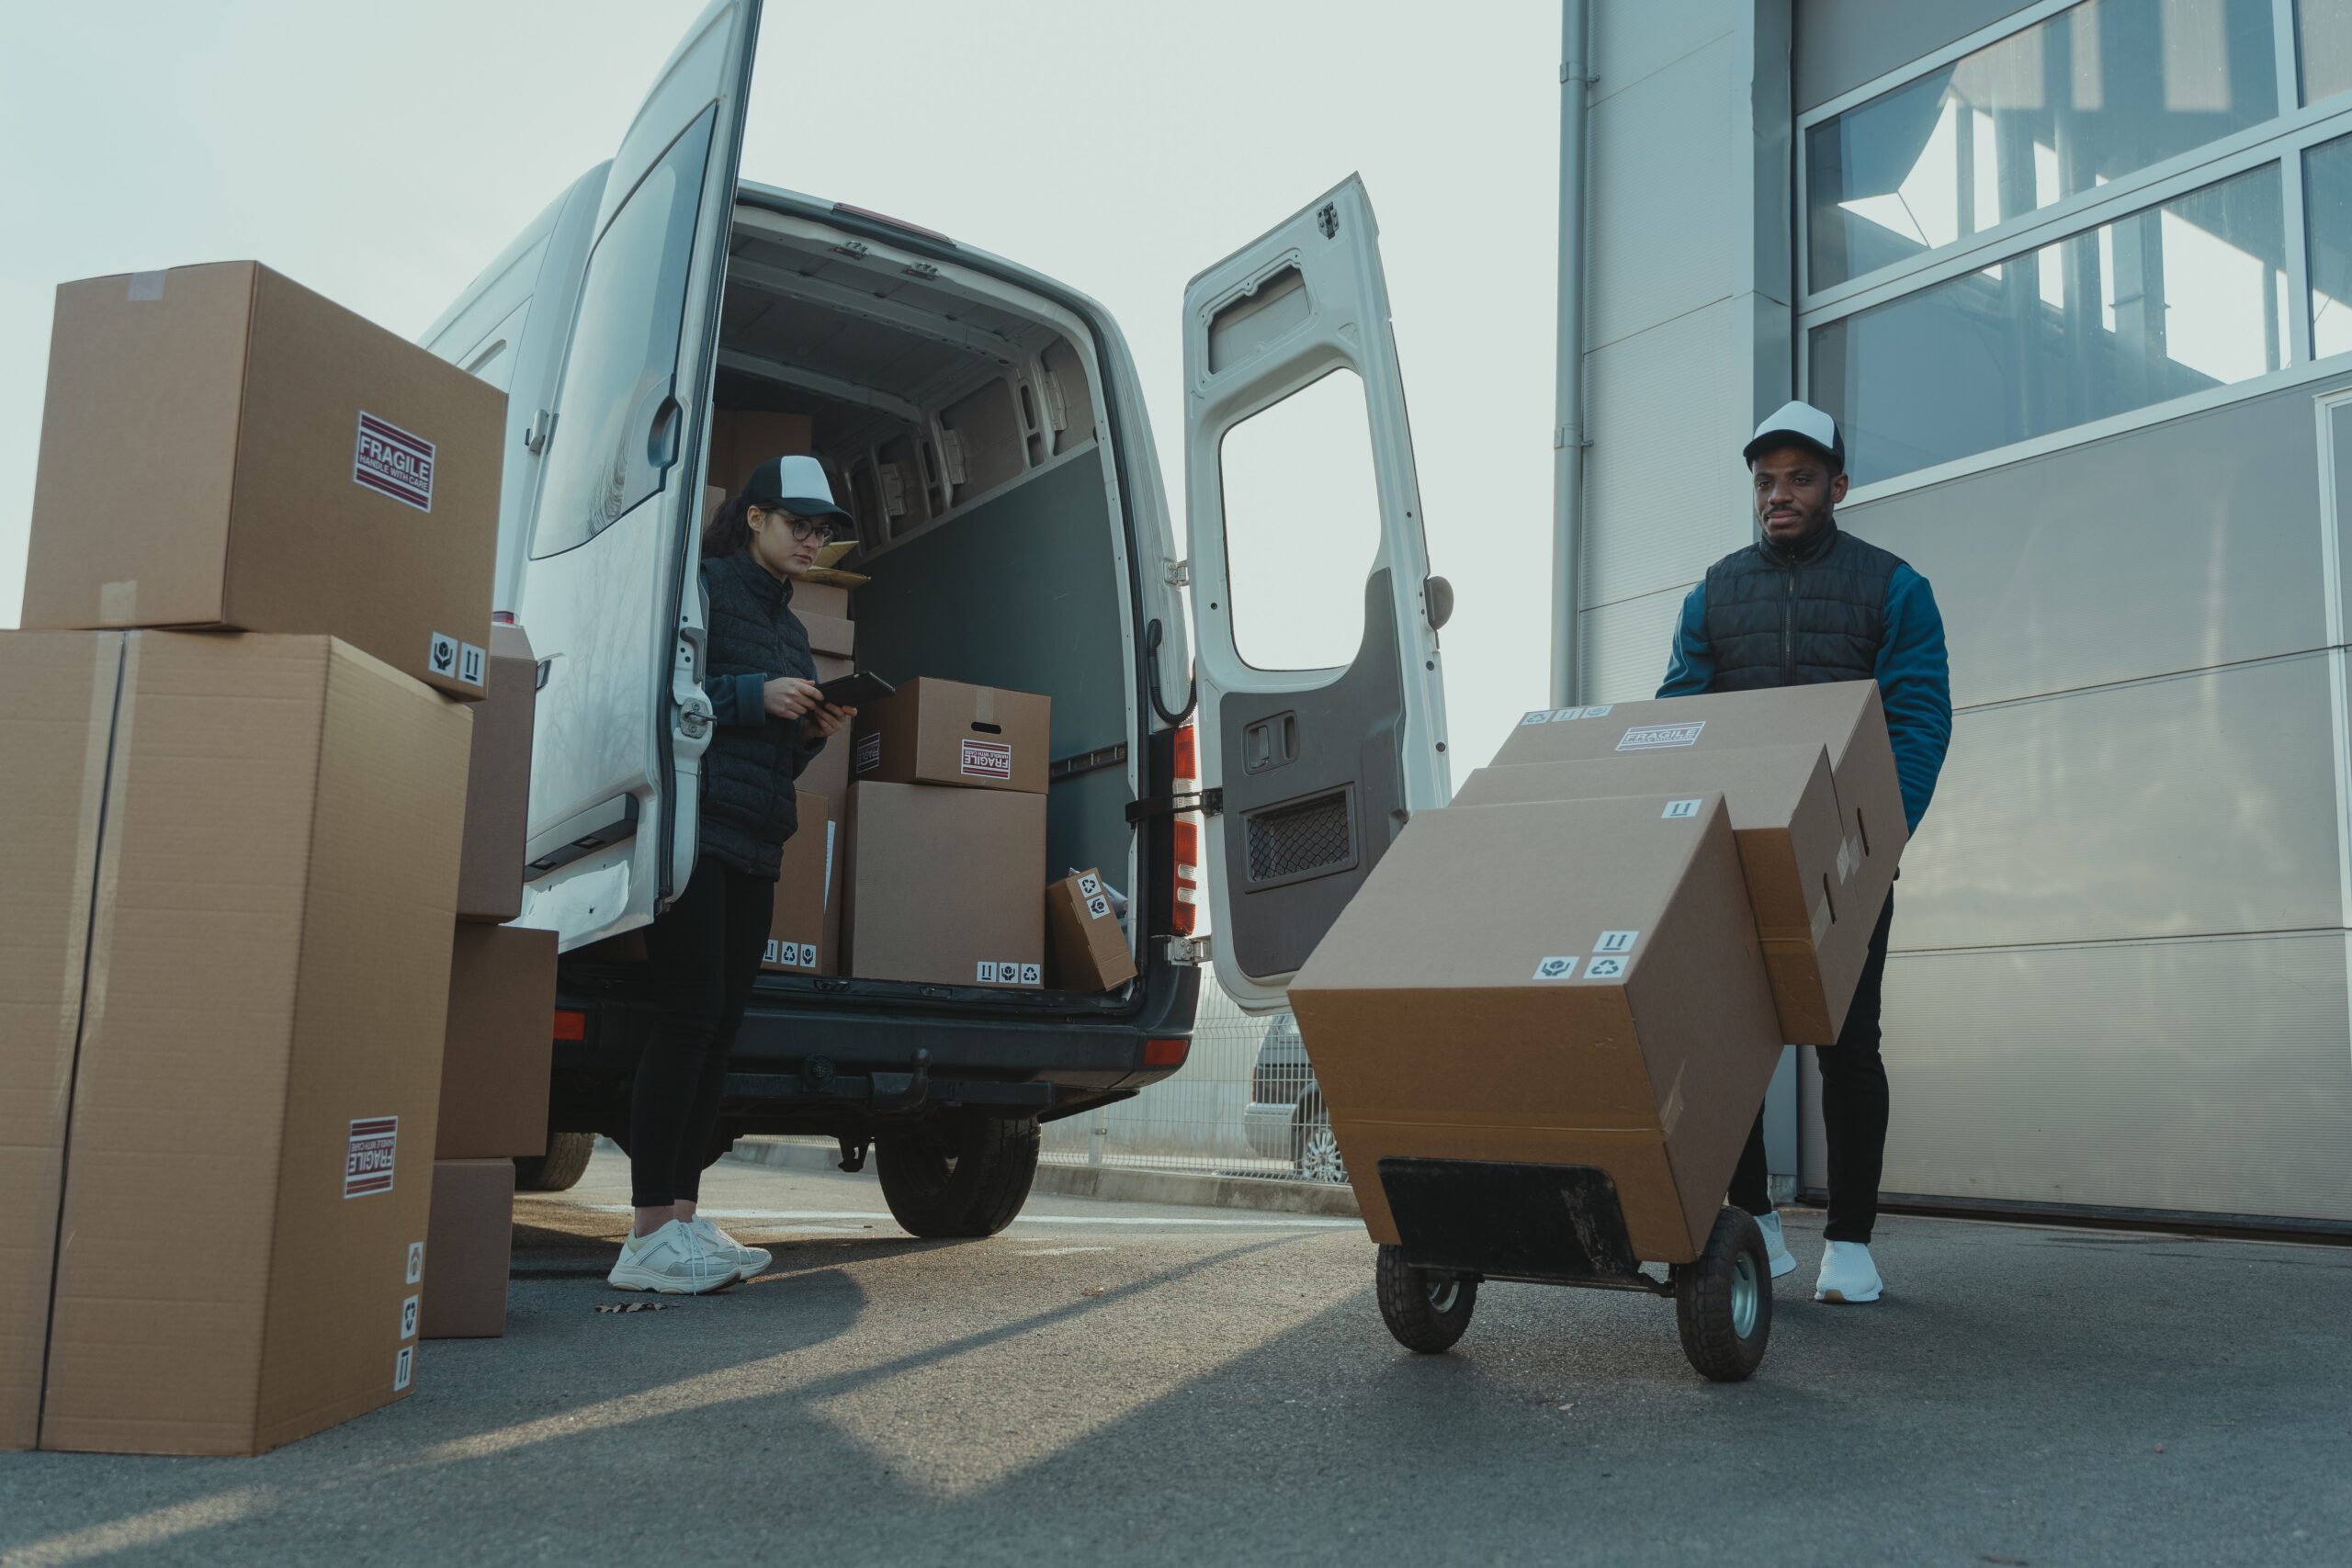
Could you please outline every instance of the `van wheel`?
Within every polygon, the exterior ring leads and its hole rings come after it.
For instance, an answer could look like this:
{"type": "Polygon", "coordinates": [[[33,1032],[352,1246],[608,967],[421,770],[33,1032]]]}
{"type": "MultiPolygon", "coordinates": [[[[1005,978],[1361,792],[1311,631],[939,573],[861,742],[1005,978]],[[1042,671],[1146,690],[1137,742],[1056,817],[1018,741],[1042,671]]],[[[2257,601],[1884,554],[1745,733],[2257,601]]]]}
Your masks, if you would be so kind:
{"type": "Polygon", "coordinates": [[[1031,1118],[1010,1119],[967,1113],[876,1136],[874,1148],[876,1171],[886,1201],[895,1220],[912,1235],[927,1238],[976,1237],[997,1235],[1019,1214],[1034,1182],[1041,1144],[1038,1123],[1031,1118]]]}
{"type": "Polygon", "coordinates": [[[1474,1279],[1421,1269],[1406,1262],[1401,1247],[1383,1243],[1378,1247],[1375,1269],[1378,1304],[1386,1325],[1398,1343],[1419,1354],[1436,1354],[1451,1349],[1466,1330],[1475,1309],[1477,1281],[1474,1279]]]}
{"type": "Polygon", "coordinates": [[[594,1149],[594,1133],[551,1133],[548,1134],[546,1151],[539,1156],[514,1156],[516,1190],[527,1191],[561,1191],[573,1187],[583,1176],[594,1149]]]}

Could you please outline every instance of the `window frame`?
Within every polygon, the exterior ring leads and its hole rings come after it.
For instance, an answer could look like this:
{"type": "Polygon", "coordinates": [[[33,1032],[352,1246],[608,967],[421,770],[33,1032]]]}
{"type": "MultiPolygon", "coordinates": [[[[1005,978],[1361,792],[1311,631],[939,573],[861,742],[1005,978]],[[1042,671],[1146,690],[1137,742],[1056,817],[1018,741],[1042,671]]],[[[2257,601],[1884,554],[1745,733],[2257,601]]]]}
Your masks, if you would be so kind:
{"type": "Polygon", "coordinates": [[[2313,350],[2302,156],[2320,144],[2352,134],[2352,89],[2308,105],[2301,101],[2296,0],[2272,0],[2274,69],[2281,111],[2271,119],[1957,241],[1951,245],[1818,291],[1811,291],[1811,223],[1807,141],[1815,126],[2081,5],[2085,0],[2041,1],[1797,116],[1792,147],[1795,261],[1802,284],[1792,313],[1793,379],[1800,397],[1811,395],[1812,333],[1833,322],[2162,205],[2169,199],[2268,164],[2279,167],[2290,300],[2286,366],[2280,370],[1853,488],[1847,505],[1904,492],[2342,373],[2352,367],[2352,350],[2318,360],[2313,350]]]}

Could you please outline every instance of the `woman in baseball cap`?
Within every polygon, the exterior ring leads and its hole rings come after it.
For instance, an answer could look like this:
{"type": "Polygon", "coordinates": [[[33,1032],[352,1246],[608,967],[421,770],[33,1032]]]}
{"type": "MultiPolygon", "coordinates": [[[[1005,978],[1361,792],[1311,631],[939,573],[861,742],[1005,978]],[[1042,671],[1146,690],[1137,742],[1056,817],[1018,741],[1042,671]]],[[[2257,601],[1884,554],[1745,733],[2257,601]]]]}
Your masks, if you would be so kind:
{"type": "Polygon", "coordinates": [[[814,569],[818,553],[848,519],[816,457],[786,455],[764,462],[712,520],[704,538],[702,584],[707,596],[705,682],[716,725],[703,762],[697,856],[688,885],[646,935],[656,1007],[634,1081],[629,1148],[635,1225],[607,1279],[617,1288],[696,1295],[753,1276],[771,1262],[769,1252],[742,1245],[696,1211],[699,1178],[714,1138],[727,1065],[769,932],[783,845],[798,828],[795,780],[855,711],[822,703],[808,635],[790,607],[794,581],[814,569]]]}

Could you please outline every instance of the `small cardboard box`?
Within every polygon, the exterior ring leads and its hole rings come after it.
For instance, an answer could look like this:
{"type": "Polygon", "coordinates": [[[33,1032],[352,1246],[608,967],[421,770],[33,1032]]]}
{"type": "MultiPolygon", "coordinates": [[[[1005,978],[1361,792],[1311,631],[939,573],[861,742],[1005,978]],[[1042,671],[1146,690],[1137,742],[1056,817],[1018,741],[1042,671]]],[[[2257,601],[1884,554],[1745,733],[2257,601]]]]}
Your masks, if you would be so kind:
{"type": "Polygon", "coordinates": [[[1046,920],[1051,947],[1053,982],[1061,988],[1094,992],[1111,991],[1136,978],[1137,972],[1125,931],[1114,913],[1099,871],[1091,869],[1052,884],[1046,895],[1046,920]]]}
{"type": "Polygon", "coordinates": [[[813,426],[808,415],[750,411],[714,410],[710,457],[706,477],[707,485],[721,489],[728,497],[739,492],[761,463],[780,456],[810,454],[813,443],[813,426]]]}
{"type": "Polygon", "coordinates": [[[796,591],[791,610],[807,631],[812,653],[847,659],[854,656],[854,623],[845,617],[838,617],[802,607],[802,592],[818,592],[816,588],[796,591]]]}
{"type": "Polygon", "coordinates": [[[797,793],[798,828],[784,845],[769,935],[761,967],[769,972],[824,974],[822,936],[831,824],[826,797],[803,790],[797,793]]]}
{"type": "Polygon", "coordinates": [[[437,1160],[433,1167],[426,1255],[430,1271],[421,1305],[420,1337],[431,1339],[499,1337],[504,1334],[511,1262],[515,1170],[511,1159],[437,1160]]]}
{"type": "Polygon", "coordinates": [[[861,711],[854,725],[853,773],[857,782],[922,784],[1041,794],[1047,790],[1050,735],[1050,698],[923,676],[905,684],[880,704],[861,711]]]}
{"type": "Polygon", "coordinates": [[[494,388],[263,266],[240,262],[82,280],[58,288],[21,618],[28,628],[208,627],[335,636],[451,696],[472,701],[484,694],[503,443],[504,396],[494,388]]]}
{"type": "Polygon", "coordinates": [[[6,836],[7,897],[0,902],[0,1119],[34,1121],[28,1180],[8,1174],[4,1289],[20,1309],[26,1262],[42,1265],[42,1313],[12,1314],[0,1345],[0,1441],[60,1450],[189,1454],[258,1453],[404,1396],[413,1378],[458,868],[471,712],[345,644],[320,637],[0,633],[0,779],[20,829],[6,836]],[[70,1139],[43,1122],[70,1102],[70,1139]],[[60,1190],[53,1148],[69,1149],[60,1190]]]}
{"type": "Polygon", "coordinates": [[[710,527],[717,515],[729,500],[729,492],[724,489],[715,486],[705,486],[701,523],[704,538],[707,539],[710,527]]]}
{"type": "Polygon", "coordinates": [[[846,587],[801,580],[794,582],[792,607],[795,613],[804,618],[812,615],[846,622],[852,618],[851,591],[846,587]]]}
{"type": "Polygon", "coordinates": [[[845,971],[859,977],[1033,989],[1044,985],[1044,907],[1035,891],[1045,865],[1046,800],[1043,795],[861,782],[850,793],[844,922],[845,971]]]}
{"type": "Polygon", "coordinates": [[[1728,818],[1719,795],[1703,795],[1694,811],[1661,795],[1443,809],[1418,815],[1399,836],[1290,987],[1290,998],[1368,1228],[1377,1242],[1399,1240],[1378,1171],[1389,1156],[1598,1168],[1613,1179],[1635,1255],[1647,1261],[1689,1262],[1702,1249],[1783,1047],[1728,818]]]}
{"type": "Polygon", "coordinates": [[[1850,905],[1847,843],[1826,753],[1819,745],[1804,745],[1738,750],[1642,752],[1582,761],[1495,767],[1475,773],[1454,797],[1453,806],[1468,807],[1683,791],[1722,793],[1730,815],[1751,906],[1773,987],[1784,1039],[1794,1043],[1834,1045],[1866,962],[1875,908],[1865,921],[1850,905]]]}
{"type": "Polygon", "coordinates": [[[459,919],[501,925],[520,916],[526,852],[528,803],[537,683],[537,660],[521,627],[502,624],[492,626],[486,694],[476,709],[467,790],[467,815],[458,897],[459,919]]]}
{"type": "Polygon", "coordinates": [[[492,1159],[542,1155],[546,1147],[557,966],[557,934],[548,931],[460,923],[455,930],[435,1156],[441,1161],[492,1159]]]}

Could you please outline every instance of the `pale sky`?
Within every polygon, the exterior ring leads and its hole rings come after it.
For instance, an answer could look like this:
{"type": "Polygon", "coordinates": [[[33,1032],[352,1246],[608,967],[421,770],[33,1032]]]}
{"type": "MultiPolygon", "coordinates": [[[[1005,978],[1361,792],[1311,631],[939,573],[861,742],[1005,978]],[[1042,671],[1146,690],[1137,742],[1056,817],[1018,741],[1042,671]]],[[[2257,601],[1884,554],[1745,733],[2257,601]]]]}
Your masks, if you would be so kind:
{"type": "MultiPolygon", "coordinates": [[[[1456,785],[1547,693],[1558,105],[1556,0],[1490,0],[1443,8],[1386,0],[1201,0],[1155,6],[1090,0],[867,0],[830,8],[769,0],[742,163],[745,177],[900,216],[1059,278],[1108,306],[1136,353],[1175,514],[1182,518],[1180,305],[1184,281],[1354,171],[1363,174],[1378,215],[1434,568],[1456,586],[1456,618],[1443,634],[1456,785]]],[[[616,147],[653,73],[700,9],[700,0],[414,0],[372,8],[299,0],[219,0],[209,6],[95,0],[0,21],[0,625],[15,625],[20,599],[54,286],[69,278],[252,257],[413,338],[549,199],[616,147]]]]}

